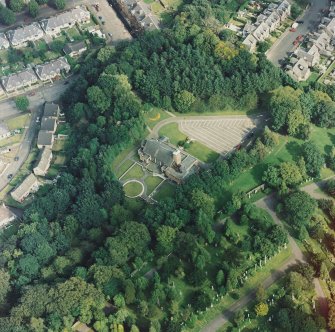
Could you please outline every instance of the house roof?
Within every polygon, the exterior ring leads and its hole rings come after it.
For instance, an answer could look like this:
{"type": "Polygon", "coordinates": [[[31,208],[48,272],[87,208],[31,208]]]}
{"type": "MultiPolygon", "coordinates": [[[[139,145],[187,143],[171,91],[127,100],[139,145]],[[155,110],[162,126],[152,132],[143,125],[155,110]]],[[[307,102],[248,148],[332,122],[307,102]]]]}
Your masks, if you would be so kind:
{"type": "Polygon", "coordinates": [[[0,48],[5,48],[9,47],[9,42],[4,33],[0,33],[0,48]]]}
{"type": "Polygon", "coordinates": [[[60,74],[63,69],[67,72],[70,70],[70,66],[67,61],[65,57],[61,57],[57,59],[44,64],[38,65],[34,68],[37,74],[41,79],[42,80],[46,80],[56,76],[60,74]]]}
{"type": "Polygon", "coordinates": [[[48,117],[44,116],[41,121],[41,128],[42,132],[43,130],[47,131],[51,131],[51,132],[55,130],[56,124],[56,119],[52,117],[48,117]]]}
{"type": "Polygon", "coordinates": [[[51,102],[46,102],[44,105],[44,111],[43,115],[46,117],[58,117],[59,115],[59,110],[60,112],[59,106],[58,104],[51,102]]]}
{"type": "Polygon", "coordinates": [[[143,148],[143,152],[148,155],[149,155],[154,159],[166,166],[171,166],[173,162],[173,153],[176,149],[162,142],[152,139],[148,140],[147,140],[143,148]]]}
{"type": "Polygon", "coordinates": [[[7,90],[16,89],[25,86],[25,85],[32,84],[38,81],[37,77],[32,69],[28,69],[18,73],[12,74],[1,78],[1,82],[5,89],[7,90]]]}
{"type": "Polygon", "coordinates": [[[46,172],[48,169],[50,165],[50,160],[52,157],[52,153],[51,149],[47,148],[44,148],[40,154],[39,162],[38,163],[34,169],[36,168],[42,171],[42,172],[46,172]]]}
{"type": "Polygon", "coordinates": [[[16,188],[12,191],[12,195],[20,199],[22,197],[26,195],[35,185],[39,183],[37,179],[33,173],[31,173],[31,174],[27,176],[23,182],[16,188]]]}
{"type": "Polygon", "coordinates": [[[52,17],[40,21],[40,23],[44,31],[48,32],[49,31],[53,31],[53,29],[61,28],[65,27],[70,24],[73,24],[77,22],[81,22],[90,19],[90,13],[86,8],[82,6],[79,6],[75,8],[52,17]]]}
{"type": "Polygon", "coordinates": [[[53,142],[53,133],[44,130],[40,130],[38,136],[37,145],[40,146],[52,146],[53,142]]]}
{"type": "Polygon", "coordinates": [[[8,221],[10,219],[16,217],[16,214],[9,209],[5,204],[2,204],[0,207],[0,227],[4,226],[8,221]]]}
{"type": "Polygon", "coordinates": [[[44,33],[40,26],[37,22],[32,23],[32,24],[18,28],[14,30],[10,30],[6,32],[8,39],[13,45],[17,45],[29,41],[32,37],[37,36],[42,37],[44,33]]]}
{"type": "Polygon", "coordinates": [[[85,42],[81,41],[77,41],[79,42],[75,42],[66,44],[63,50],[65,54],[71,54],[73,52],[78,52],[83,51],[87,49],[85,42]]]}
{"type": "Polygon", "coordinates": [[[307,74],[310,70],[308,65],[306,61],[302,58],[293,66],[292,71],[292,72],[295,78],[299,80],[305,79],[307,74]]]}

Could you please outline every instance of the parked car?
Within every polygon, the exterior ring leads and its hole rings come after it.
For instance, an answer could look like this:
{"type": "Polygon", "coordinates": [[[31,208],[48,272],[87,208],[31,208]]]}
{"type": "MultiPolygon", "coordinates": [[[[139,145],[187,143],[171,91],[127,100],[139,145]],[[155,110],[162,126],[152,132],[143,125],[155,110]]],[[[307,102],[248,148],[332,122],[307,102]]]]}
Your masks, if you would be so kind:
{"type": "Polygon", "coordinates": [[[288,31],[292,32],[296,32],[296,28],[290,28],[290,30],[288,31]]]}
{"type": "Polygon", "coordinates": [[[6,177],[9,179],[11,179],[13,176],[13,174],[10,174],[6,177]]]}
{"type": "Polygon", "coordinates": [[[14,159],[14,161],[18,161],[19,159],[19,157],[17,155],[14,159]]]}
{"type": "Polygon", "coordinates": [[[301,35],[300,34],[297,38],[298,41],[302,41],[303,40],[303,36],[301,35]]]}
{"type": "Polygon", "coordinates": [[[297,20],[296,23],[300,24],[304,24],[304,21],[302,20],[297,20]]]}

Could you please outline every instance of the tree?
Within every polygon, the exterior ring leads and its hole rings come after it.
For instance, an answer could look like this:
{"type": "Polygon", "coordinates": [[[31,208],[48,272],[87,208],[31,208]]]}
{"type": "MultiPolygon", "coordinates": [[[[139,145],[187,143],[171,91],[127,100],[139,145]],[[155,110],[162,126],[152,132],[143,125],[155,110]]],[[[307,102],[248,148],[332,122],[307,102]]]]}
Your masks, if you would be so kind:
{"type": "Polygon", "coordinates": [[[30,16],[34,18],[38,16],[39,10],[39,6],[37,2],[35,1],[37,0],[30,0],[29,4],[28,5],[28,9],[30,16]]]}
{"type": "Polygon", "coordinates": [[[15,23],[16,19],[16,17],[13,11],[1,5],[0,8],[0,22],[5,25],[11,25],[15,23]]]}
{"type": "Polygon", "coordinates": [[[58,10],[62,10],[64,9],[66,4],[65,1],[66,0],[54,0],[53,3],[54,7],[58,10]]]}
{"type": "Polygon", "coordinates": [[[175,106],[177,111],[183,113],[189,112],[191,109],[191,107],[194,103],[196,99],[192,93],[188,91],[184,90],[183,90],[175,96],[174,101],[175,106]]]}
{"type": "Polygon", "coordinates": [[[317,202],[306,193],[300,191],[296,191],[289,194],[284,200],[284,205],[283,203],[284,211],[288,220],[292,221],[295,225],[299,226],[301,225],[305,225],[309,223],[317,207],[317,202]]]}
{"type": "Polygon", "coordinates": [[[269,309],[267,304],[262,302],[258,304],[255,307],[255,312],[257,316],[266,316],[268,313],[269,309]]]}
{"type": "Polygon", "coordinates": [[[91,108],[98,111],[100,113],[104,113],[110,106],[110,101],[109,99],[101,89],[97,86],[92,86],[87,89],[87,94],[88,102],[91,108]]]}
{"type": "Polygon", "coordinates": [[[10,9],[14,11],[15,12],[21,12],[23,9],[25,5],[24,1],[22,0],[10,0],[9,3],[9,5],[10,9]]]}
{"type": "Polygon", "coordinates": [[[66,43],[64,41],[56,39],[57,40],[54,40],[49,44],[50,50],[57,53],[61,53],[66,43]]]}
{"type": "Polygon", "coordinates": [[[27,110],[29,106],[29,101],[27,97],[25,96],[19,96],[15,98],[15,102],[17,109],[19,109],[21,111],[27,111],[27,110]]]}
{"type": "Polygon", "coordinates": [[[157,230],[157,238],[158,250],[163,254],[169,254],[173,249],[174,242],[176,235],[177,229],[175,228],[169,227],[171,226],[161,225],[157,230]]]}
{"type": "Polygon", "coordinates": [[[302,152],[306,167],[307,174],[313,177],[319,177],[320,175],[321,168],[322,168],[325,162],[325,160],[323,156],[319,151],[315,144],[314,144],[310,142],[306,142],[302,147],[302,152]]]}
{"type": "Polygon", "coordinates": [[[10,283],[10,276],[8,272],[3,269],[0,269],[0,306],[4,305],[6,302],[6,298],[11,288],[10,283]]]}
{"type": "Polygon", "coordinates": [[[315,124],[321,127],[331,128],[335,126],[335,102],[334,102],[330,100],[323,100],[315,106],[315,110],[312,115],[312,118],[315,124]]]}
{"type": "Polygon", "coordinates": [[[333,299],[332,299],[328,301],[329,305],[328,318],[328,325],[331,330],[335,329],[335,303],[333,299]]]}

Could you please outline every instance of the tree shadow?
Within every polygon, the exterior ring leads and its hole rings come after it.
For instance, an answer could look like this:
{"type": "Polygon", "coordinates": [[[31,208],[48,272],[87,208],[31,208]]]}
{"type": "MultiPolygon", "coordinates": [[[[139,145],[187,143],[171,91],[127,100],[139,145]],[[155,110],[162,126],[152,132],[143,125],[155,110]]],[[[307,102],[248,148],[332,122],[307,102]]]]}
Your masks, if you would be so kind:
{"type": "Polygon", "coordinates": [[[286,144],[286,148],[290,155],[292,156],[294,161],[296,161],[300,158],[302,150],[301,145],[300,145],[295,141],[291,141],[286,144]]]}

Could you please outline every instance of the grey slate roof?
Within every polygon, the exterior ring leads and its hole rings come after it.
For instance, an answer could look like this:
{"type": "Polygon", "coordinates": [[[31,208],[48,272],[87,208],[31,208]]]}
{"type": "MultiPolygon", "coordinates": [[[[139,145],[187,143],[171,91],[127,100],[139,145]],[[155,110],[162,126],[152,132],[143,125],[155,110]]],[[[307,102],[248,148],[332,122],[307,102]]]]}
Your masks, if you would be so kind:
{"type": "Polygon", "coordinates": [[[7,76],[1,78],[1,82],[4,88],[8,91],[20,88],[37,82],[38,80],[33,70],[32,69],[29,69],[7,76]]]}
{"type": "Polygon", "coordinates": [[[87,48],[86,43],[82,41],[77,41],[79,42],[75,42],[66,44],[63,50],[65,53],[66,54],[71,54],[73,52],[82,52],[86,50],[87,48]]]}
{"type": "Polygon", "coordinates": [[[11,44],[15,46],[19,45],[33,39],[42,38],[44,33],[40,26],[37,22],[35,22],[31,24],[14,30],[10,30],[6,32],[7,37],[11,44]]]}
{"type": "Polygon", "coordinates": [[[173,153],[175,149],[164,143],[160,142],[156,140],[147,140],[143,148],[143,152],[148,155],[150,155],[153,160],[157,159],[157,163],[161,163],[166,166],[171,166],[173,162],[173,153]]]}
{"type": "Polygon", "coordinates": [[[35,67],[35,71],[38,76],[41,80],[47,80],[57,76],[60,75],[61,71],[63,70],[67,72],[70,70],[70,66],[67,61],[65,57],[61,57],[59,58],[51,61],[47,63],[42,64],[35,67]]]}
{"type": "Polygon", "coordinates": [[[20,185],[12,191],[11,195],[12,195],[14,199],[18,199],[19,200],[24,196],[29,193],[34,186],[38,185],[38,181],[34,174],[30,173],[32,174],[28,175],[20,185]]]}
{"type": "Polygon", "coordinates": [[[41,130],[44,131],[42,130],[53,132],[55,130],[56,126],[56,119],[51,117],[45,117],[45,115],[42,119],[41,124],[41,130]]]}
{"type": "Polygon", "coordinates": [[[59,115],[59,110],[60,112],[59,105],[52,102],[46,102],[44,106],[44,111],[43,115],[46,117],[56,117],[56,119],[59,115]]]}
{"type": "Polygon", "coordinates": [[[62,13],[52,17],[40,21],[41,26],[45,32],[51,32],[55,29],[60,29],[65,28],[70,25],[73,25],[78,22],[83,22],[90,19],[90,12],[84,7],[79,6],[71,10],[62,13]]]}
{"type": "Polygon", "coordinates": [[[37,145],[40,146],[52,146],[53,142],[53,133],[47,131],[41,130],[40,129],[38,136],[37,145]]]}

